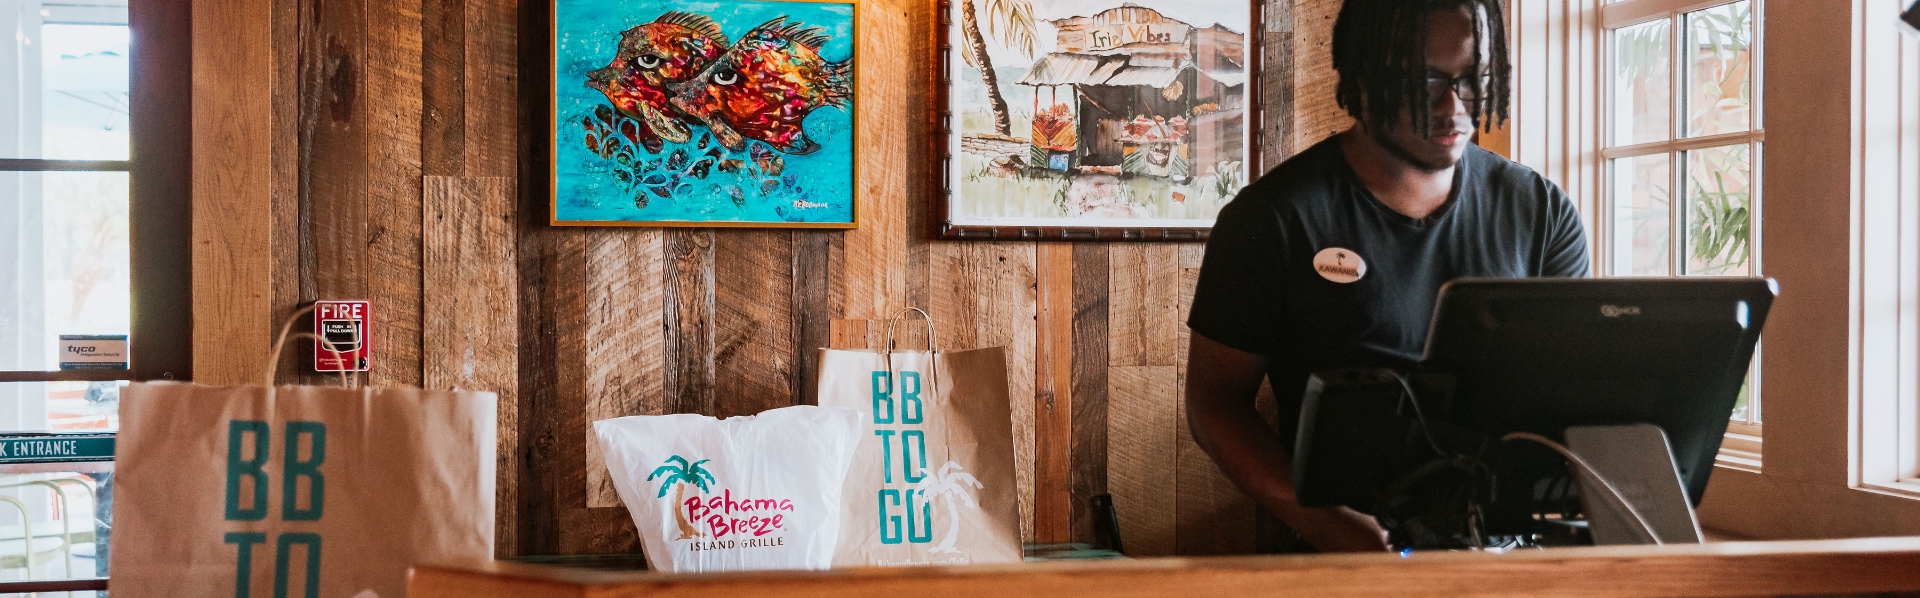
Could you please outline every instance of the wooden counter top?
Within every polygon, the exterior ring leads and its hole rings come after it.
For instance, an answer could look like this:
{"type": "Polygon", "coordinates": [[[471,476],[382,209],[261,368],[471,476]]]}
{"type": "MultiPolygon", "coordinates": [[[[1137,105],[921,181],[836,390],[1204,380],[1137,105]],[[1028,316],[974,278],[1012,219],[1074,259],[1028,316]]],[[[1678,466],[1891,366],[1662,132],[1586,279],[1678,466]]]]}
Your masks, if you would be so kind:
{"type": "Polygon", "coordinates": [[[1149,596],[1225,597],[1230,596],[1726,596],[1825,595],[1849,593],[1920,592],[1920,537],[1781,542],[1741,542],[1663,547],[1596,547],[1517,551],[1503,554],[1419,553],[1411,555],[1257,556],[1042,563],[1004,566],[705,574],[588,571],[502,562],[485,562],[414,567],[408,588],[411,598],[510,596],[536,598],[669,596],[673,598],[791,597],[796,598],[975,598],[1021,596],[1052,598],[1149,596]]]}

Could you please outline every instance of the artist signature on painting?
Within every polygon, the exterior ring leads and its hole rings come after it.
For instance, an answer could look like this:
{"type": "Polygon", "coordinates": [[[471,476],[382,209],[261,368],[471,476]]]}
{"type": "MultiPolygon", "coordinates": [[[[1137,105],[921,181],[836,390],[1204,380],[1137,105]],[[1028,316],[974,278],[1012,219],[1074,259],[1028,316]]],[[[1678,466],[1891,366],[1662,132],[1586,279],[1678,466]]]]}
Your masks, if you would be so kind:
{"type": "Polygon", "coordinates": [[[793,207],[797,209],[817,209],[830,207],[830,204],[826,203],[805,201],[806,200],[797,200],[793,202],[793,207]]]}

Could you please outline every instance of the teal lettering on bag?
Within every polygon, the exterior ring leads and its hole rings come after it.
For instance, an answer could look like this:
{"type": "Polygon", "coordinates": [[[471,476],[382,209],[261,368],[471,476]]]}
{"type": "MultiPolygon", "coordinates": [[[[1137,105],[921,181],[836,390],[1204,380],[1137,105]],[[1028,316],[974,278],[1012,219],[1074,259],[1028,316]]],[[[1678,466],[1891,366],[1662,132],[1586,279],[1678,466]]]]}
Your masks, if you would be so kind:
{"type": "Polygon", "coordinates": [[[234,420],[229,422],[228,455],[226,483],[226,509],[225,519],[229,521],[261,521],[267,516],[267,478],[263,468],[268,458],[269,427],[266,421],[234,420]],[[244,476],[252,480],[252,508],[241,508],[241,481],[244,476]],[[244,439],[249,433],[252,437],[253,455],[252,459],[243,459],[244,439]]]}
{"type": "Polygon", "coordinates": [[[901,504],[901,495],[898,489],[883,489],[878,491],[878,515],[880,524],[879,529],[882,544],[899,544],[903,541],[900,516],[888,514],[888,504],[889,498],[896,507],[901,504]]]}
{"type": "Polygon", "coordinates": [[[277,539],[275,563],[274,598],[287,598],[290,572],[291,547],[296,544],[306,545],[306,557],[304,589],[302,596],[312,598],[319,596],[320,565],[321,559],[321,537],[315,533],[283,533],[277,539]]]}
{"type": "Polygon", "coordinates": [[[896,431],[890,430],[875,430],[875,434],[882,438],[883,448],[883,483],[892,483],[891,468],[891,440],[896,431]]]}
{"type": "Polygon", "coordinates": [[[887,371],[874,371],[872,375],[873,424],[890,424],[894,422],[893,402],[891,396],[891,380],[887,371]]]}
{"type": "Polygon", "coordinates": [[[249,598],[251,588],[252,546],[256,544],[264,544],[267,538],[265,533],[258,532],[227,532],[224,537],[225,544],[238,544],[237,567],[234,598],[249,598]]]}
{"type": "MultiPolygon", "coordinates": [[[[929,543],[933,540],[931,505],[931,500],[919,503],[921,516],[916,519],[915,514],[915,492],[912,488],[905,492],[906,498],[908,541],[916,544],[929,543]],[[920,528],[924,524],[924,530],[920,528]]],[[[923,493],[920,498],[927,498],[923,493]]]]}
{"type": "Polygon", "coordinates": [[[927,459],[924,431],[918,430],[907,430],[900,433],[902,448],[902,463],[905,482],[911,484],[918,483],[926,477],[927,459]],[[914,466],[914,458],[917,454],[918,460],[918,466],[914,466]]]}
{"type": "MultiPolygon", "coordinates": [[[[931,543],[933,536],[931,502],[912,488],[882,488],[877,495],[878,529],[882,545],[931,543]],[[898,512],[902,507],[906,510],[904,523],[898,512]]],[[[919,371],[899,371],[896,377],[888,371],[872,371],[873,423],[877,425],[898,423],[904,426],[918,426],[924,422],[925,414],[922,396],[922,375],[919,371]]],[[[883,485],[895,484],[892,440],[898,437],[901,448],[901,484],[916,484],[928,477],[927,466],[928,461],[925,432],[917,429],[876,429],[873,433],[881,439],[883,485]]]]}
{"type": "Polygon", "coordinates": [[[921,381],[919,372],[909,371],[903,371],[900,375],[900,416],[902,424],[922,424],[924,414],[922,403],[920,399],[921,381]]]}
{"type": "Polygon", "coordinates": [[[324,500],[324,477],[318,469],[325,460],[326,442],[326,427],[323,423],[307,421],[290,421],[286,426],[283,478],[283,521],[319,521],[322,516],[324,500]],[[303,478],[308,480],[308,506],[304,509],[298,508],[299,480],[303,478]],[[310,450],[309,459],[299,460],[301,437],[309,438],[310,450]]]}

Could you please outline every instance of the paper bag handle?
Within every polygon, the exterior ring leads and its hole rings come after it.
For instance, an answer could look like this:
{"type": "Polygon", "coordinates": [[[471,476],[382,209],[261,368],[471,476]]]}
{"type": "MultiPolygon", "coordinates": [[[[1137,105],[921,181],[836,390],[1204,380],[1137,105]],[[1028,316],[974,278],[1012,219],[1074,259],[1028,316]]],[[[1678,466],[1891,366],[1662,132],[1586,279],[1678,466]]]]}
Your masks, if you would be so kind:
{"type": "Polygon", "coordinates": [[[929,313],[919,308],[910,307],[901,311],[888,321],[885,343],[882,348],[889,376],[889,386],[898,385],[898,371],[893,364],[893,356],[895,341],[895,325],[910,313],[918,313],[926,323],[928,346],[928,365],[929,373],[925,383],[930,394],[938,397],[937,387],[938,353],[937,333],[934,322],[929,313]]]}
{"type": "MultiPolygon", "coordinates": [[[[302,317],[314,311],[318,304],[311,304],[296,311],[286,319],[273,345],[264,368],[264,385],[271,390],[275,387],[277,366],[285,344],[289,338],[310,338],[322,343],[328,341],[312,333],[306,332],[292,332],[293,325],[302,317]]],[[[342,370],[340,374],[343,388],[355,388],[358,376],[350,377],[350,372],[342,370]]]]}
{"type": "Polygon", "coordinates": [[[929,352],[938,352],[937,338],[934,321],[927,312],[919,308],[910,307],[901,311],[888,321],[884,351],[891,353],[895,345],[895,325],[910,313],[917,313],[922,316],[926,324],[929,352]]]}

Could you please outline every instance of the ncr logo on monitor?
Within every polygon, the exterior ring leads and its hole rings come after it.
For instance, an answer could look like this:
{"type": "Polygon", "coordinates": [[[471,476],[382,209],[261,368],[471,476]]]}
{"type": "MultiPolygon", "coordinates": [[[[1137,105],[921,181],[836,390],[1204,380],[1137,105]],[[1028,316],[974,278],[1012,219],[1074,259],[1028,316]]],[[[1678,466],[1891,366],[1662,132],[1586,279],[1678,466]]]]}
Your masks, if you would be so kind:
{"type": "Polygon", "coordinates": [[[1637,306],[1619,306],[1607,304],[1600,307],[1600,313],[1604,316],[1610,318],[1618,318],[1632,316],[1640,316],[1642,312],[1641,308],[1637,306]]]}

